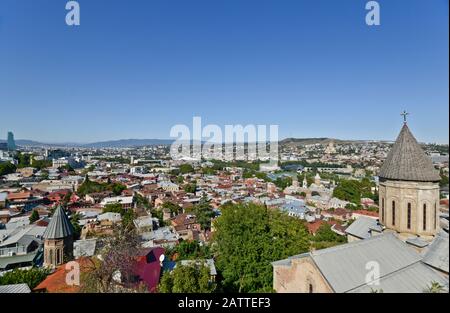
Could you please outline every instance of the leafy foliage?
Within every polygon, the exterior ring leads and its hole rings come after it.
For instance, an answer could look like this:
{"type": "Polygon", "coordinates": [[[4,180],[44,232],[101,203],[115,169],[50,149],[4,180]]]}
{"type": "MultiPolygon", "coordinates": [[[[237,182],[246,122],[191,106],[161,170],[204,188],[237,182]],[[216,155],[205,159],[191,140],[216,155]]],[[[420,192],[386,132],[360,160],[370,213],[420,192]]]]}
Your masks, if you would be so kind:
{"type": "Polygon", "coordinates": [[[84,182],[80,185],[77,191],[78,194],[83,196],[87,194],[94,193],[96,193],[106,191],[110,191],[114,193],[116,195],[120,195],[122,191],[126,189],[126,186],[123,185],[119,183],[110,183],[112,182],[102,183],[91,181],[86,175],[86,178],[84,182]]]}
{"type": "Polygon", "coordinates": [[[212,255],[209,246],[205,245],[200,245],[198,241],[181,241],[179,244],[172,248],[166,248],[166,254],[172,259],[176,257],[176,260],[186,260],[201,259],[205,259],[212,258],[212,255]]]}
{"type": "Polygon", "coordinates": [[[182,174],[186,174],[195,172],[194,171],[194,167],[193,169],[192,165],[188,164],[183,164],[179,166],[179,172],[182,174]]]}
{"type": "Polygon", "coordinates": [[[172,202],[168,201],[167,201],[163,203],[162,208],[165,209],[169,209],[172,214],[177,215],[182,212],[182,208],[178,205],[172,202]]]}
{"type": "Polygon", "coordinates": [[[159,287],[159,291],[163,293],[209,293],[214,292],[216,288],[216,284],[210,280],[210,268],[204,265],[195,265],[181,266],[179,263],[176,268],[171,272],[165,272],[162,277],[159,287]]]}
{"type": "Polygon", "coordinates": [[[371,189],[373,184],[368,178],[364,178],[360,181],[354,180],[342,180],[334,190],[333,192],[333,196],[339,199],[351,202],[355,204],[359,205],[361,201],[361,198],[370,198],[377,201],[378,199],[376,194],[372,193],[371,189]]]}
{"type": "Polygon", "coordinates": [[[271,262],[308,251],[309,247],[309,237],[305,226],[298,220],[276,210],[271,210],[265,207],[252,204],[244,204],[234,205],[230,204],[222,207],[222,215],[217,218],[214,225],[216,230],[213,240],[216,250],[217,266],[223,277],[222,285],[225,291],[237,292],[265,292],[272,291],[272,269],[271,262]]]}
{"type": "Polygon", "coordinates": [[[1,176],[13,173],[16,171],[16,166],[13,164],[9,162],[3,162],[5,163],[0,163],[0,176],[1,176]]]}
{"type": "Polygon", "coordinates": [[[82,228],[80,224],[79,223],[80,217],[81,217],[79,213],[75,213],[71,218],[71,222],[74,232],[73,237],[74,235],[74,240],[78,240],[80,237],[82,228]]]}
{"type": "Polygon", "coordinates": [[[133,228],[134,226],[133,221],[136,217],[136,216],[135,212],[131,209],[124,209],[120,203],[116,203],[112,204],[107,204],[103,210],[103,213],[111,212],[114,213],[118,213],[121,215],[122,219],[122,225],[126,228],[133,228]]]}
{"type": "Polygon", "coordinates": [[[201,225],[202,229],[210,229],[211,227],[211,220],[215,215],[215,213],[213,212],[208,200],[205,196],[203,196],[198,204],[193,206],[193,207],[188,209],[187,211],[195,215],[197,219],[197,222],[201,225]]]}
{"type": "Polygon", "coordinates": [[[187,193],[195,193],[196,189],[197,189],[197,185],[194,183],[190,183],[192,184],[188,184],[184,187],[184,191],[187,193]]]}
{"type": "Polygon", "coordinates": [[[324,223],[326,224],[321,225],[320,227],[313,238],[314,241],[319,242],[319,241],[326,242],[331,242],[342,243],[346,242],[346,240],[345,236],[341,236],[332,231],[331,226],[331,225],[324,223]]]}
{"type": "Polygon", "coordinates": [[[32,289],[34,288],[47,277],[50,273],[50,269],[40,268],[36,268],[34,267],[26,270],[20,269],[14,269],[13,271],[7,272],[4,275],[0,276],[0,285],[4,285],[25,283],[32,289]]]}
{"type": "Polygon", "coordinates": [[[37,221],[38,219],[39,221],[39,212],[38,214],[37,210],[33,210],[31,216],[30,214],[29,220],[30,224],[31,224],[37,221]]]}

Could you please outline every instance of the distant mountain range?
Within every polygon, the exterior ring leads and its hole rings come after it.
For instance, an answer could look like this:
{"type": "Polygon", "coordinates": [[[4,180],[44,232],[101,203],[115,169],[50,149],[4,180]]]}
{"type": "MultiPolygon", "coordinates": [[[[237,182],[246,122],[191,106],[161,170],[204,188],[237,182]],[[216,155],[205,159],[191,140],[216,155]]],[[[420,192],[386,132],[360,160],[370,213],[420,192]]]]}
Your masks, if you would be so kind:
{"type": "MultiPolygon", "coordinates": [[[[30,140],[23,139],[19,139],[15,141],[17,146],[31,146],[38,147],[40,146],[45,147],[64,147],[97,148],[117,148],[136,147],[156,145],[162,145],[171,144],[174,140],[166,139],[126,139],[107,141],[89,143],[85,144],[79,143],[46,143],[30,140]]],[[[0,142],[5,142],[4,140],[0,140],[0,142]]]]}
{"type": "Polygon", "coordinates": [[[283,146],[297,146],[302,145],[317,144],[328,145],[329,143],[342,144],[356,143],[377,142],[391,142],[393,141],[379,140],[346,140],[330,138],[286,138],[279,142],[283,146]]]}
{"type": "MultiPolygon", "coordinates": [[[[67,147],[90,148],[122,148],[137,147],[157,145],[165,145],[172,144],[175,140],[167,139],[126,139],[87,143],[46,143],[34,141],[32,140],[18,139],[15,144],[19,146],[50,147],[67,147]]],[[[279,142],[281,146],[292,146],[290,147],[312,144],[321,144],[326,145],[332,142],[336,144],[361,143],[368,142],[391,142],[393,141],[377,140],[346,140],[321,137],[317,138],[288,138],[284,139],[279,142]]],[[[0,140],[0,142],[5,142],[4,140],[0,140]]]]}

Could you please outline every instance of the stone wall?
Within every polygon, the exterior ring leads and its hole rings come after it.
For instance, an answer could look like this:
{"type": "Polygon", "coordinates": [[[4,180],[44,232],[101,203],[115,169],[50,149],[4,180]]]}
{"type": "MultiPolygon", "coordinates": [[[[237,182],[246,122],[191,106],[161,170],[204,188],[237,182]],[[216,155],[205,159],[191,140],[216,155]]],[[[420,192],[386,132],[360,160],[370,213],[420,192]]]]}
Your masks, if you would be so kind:
{"type": "Polygon", "coordinates": [[[379,189],[379,196],[380,206],[379,215],[380,221],[388,228],[401,233],[408,233],[423,236],[433,236],[437,233],[439,226],[439,187],[438,183],[398,181],[393,181],[385,180],[380,182],[379,189]],[[410,226],[408,229],[408,203],[411,208],[410,226]],[[393,220],[393,202],[395,202],[395,224],[393,220]],[[426,211],[425,222],[424,226],[424,205],[426,211]],[[384,208],[384,220],[383,217],[383,206],[384,208]]]}
{"type": "Polygon", "coordinates": [[[305,256],[304,258],[292,259],[290,266],[278,265],[274,265],[273,276],[274,276],[273,285],[274,290],[279,293],[328,293],[333,292],[324,278],[310,257],[305,256]]]}

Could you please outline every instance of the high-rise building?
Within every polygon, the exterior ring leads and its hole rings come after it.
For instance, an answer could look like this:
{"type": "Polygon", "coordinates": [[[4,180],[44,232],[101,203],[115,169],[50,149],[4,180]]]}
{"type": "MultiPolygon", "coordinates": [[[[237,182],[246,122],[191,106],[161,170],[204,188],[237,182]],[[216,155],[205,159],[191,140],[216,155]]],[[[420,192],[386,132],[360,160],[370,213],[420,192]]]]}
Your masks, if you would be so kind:
{"type": "Polygon", "coordinates": [[[9,151],[14,151],[16,150],[16,146],[14,138],[14,134],[12,132],[8,132],[7,139],[7,147],[9,151]]]}

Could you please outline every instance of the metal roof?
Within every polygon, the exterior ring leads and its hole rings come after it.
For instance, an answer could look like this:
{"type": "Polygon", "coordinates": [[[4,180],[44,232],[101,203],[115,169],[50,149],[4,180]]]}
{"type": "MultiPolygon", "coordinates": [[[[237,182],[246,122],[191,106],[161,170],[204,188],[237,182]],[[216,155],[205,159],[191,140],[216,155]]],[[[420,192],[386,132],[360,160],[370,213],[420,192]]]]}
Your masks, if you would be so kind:
{"type": "Polygon", "coordinates": [[[48,239],[59,239],[68,237],[73,235],[73,229],[72,225],[62,207],[58,206],[54,213],[48,226],[43,235],[43,238],[48,239]]]}
{"type": "Polygon", "coordinates": [[[448,280],[426,265],[420,262],[417,262],[405,268],[381,278],[378,285],[365,285],[350,291],[352,293],[369,293],[373,290],[378,290],[384,293],[421,293],[426,292],[427,288],[431,285],[431,282],[438,282],[448,293],[448,280]]]}
{"type": "Polygon", "coordinates": [[[93,238],[94,239],[79,240],[74,242],[73,247],[73,254],[75,258],[76,259],[84,256],[85,257],[89,257],[94,255],[95,254],[97,239],[93,238]]]}
{"type": "Polygon", "coordinates": [[[435,268],[443,271],[449,274],[449,235],[444,232],[440,232],[426,251],[424,257],[422,261],[427,264],[435,268]]]}
{"type": "Polygon", "coordinates": [[[334,291],[339,293],[346,292],[366,284],[366,279],[368,262],[376,262],[379,264],[380,278],[405,268],[421,260],[421,256],[412,248],[397,238],[392,234],[383,234],[371,238],[350,243],[326,249],[315,251],[310,253],[313,260],[334,291]]]}
{"type": "Polygon", "coordinates": [[[0,285],[0,293],[31,293],[31,291],[28,285],[24,283],[20,284],[2,285],[0,285]]]}
{"type": "Polygon", "coordinates": [[[410,131],[406,123],[405,123],[398,137],[381,168],[379,174],[380,178],[409,181],[434,182],[440,181],[440,176],[438,171],[434,167],[431,160],[424,152],[419,144],[410,131]]]}
{"type": "Polygon", "coordinates": [[[366,239],[371,237],[371,233],[370,231],[372,228],[377,229],[378,223],[378,221],[372,218],[361,216],[354,221],[345,231],[346,233],[357,237],[362,239],[366,239]]]}

